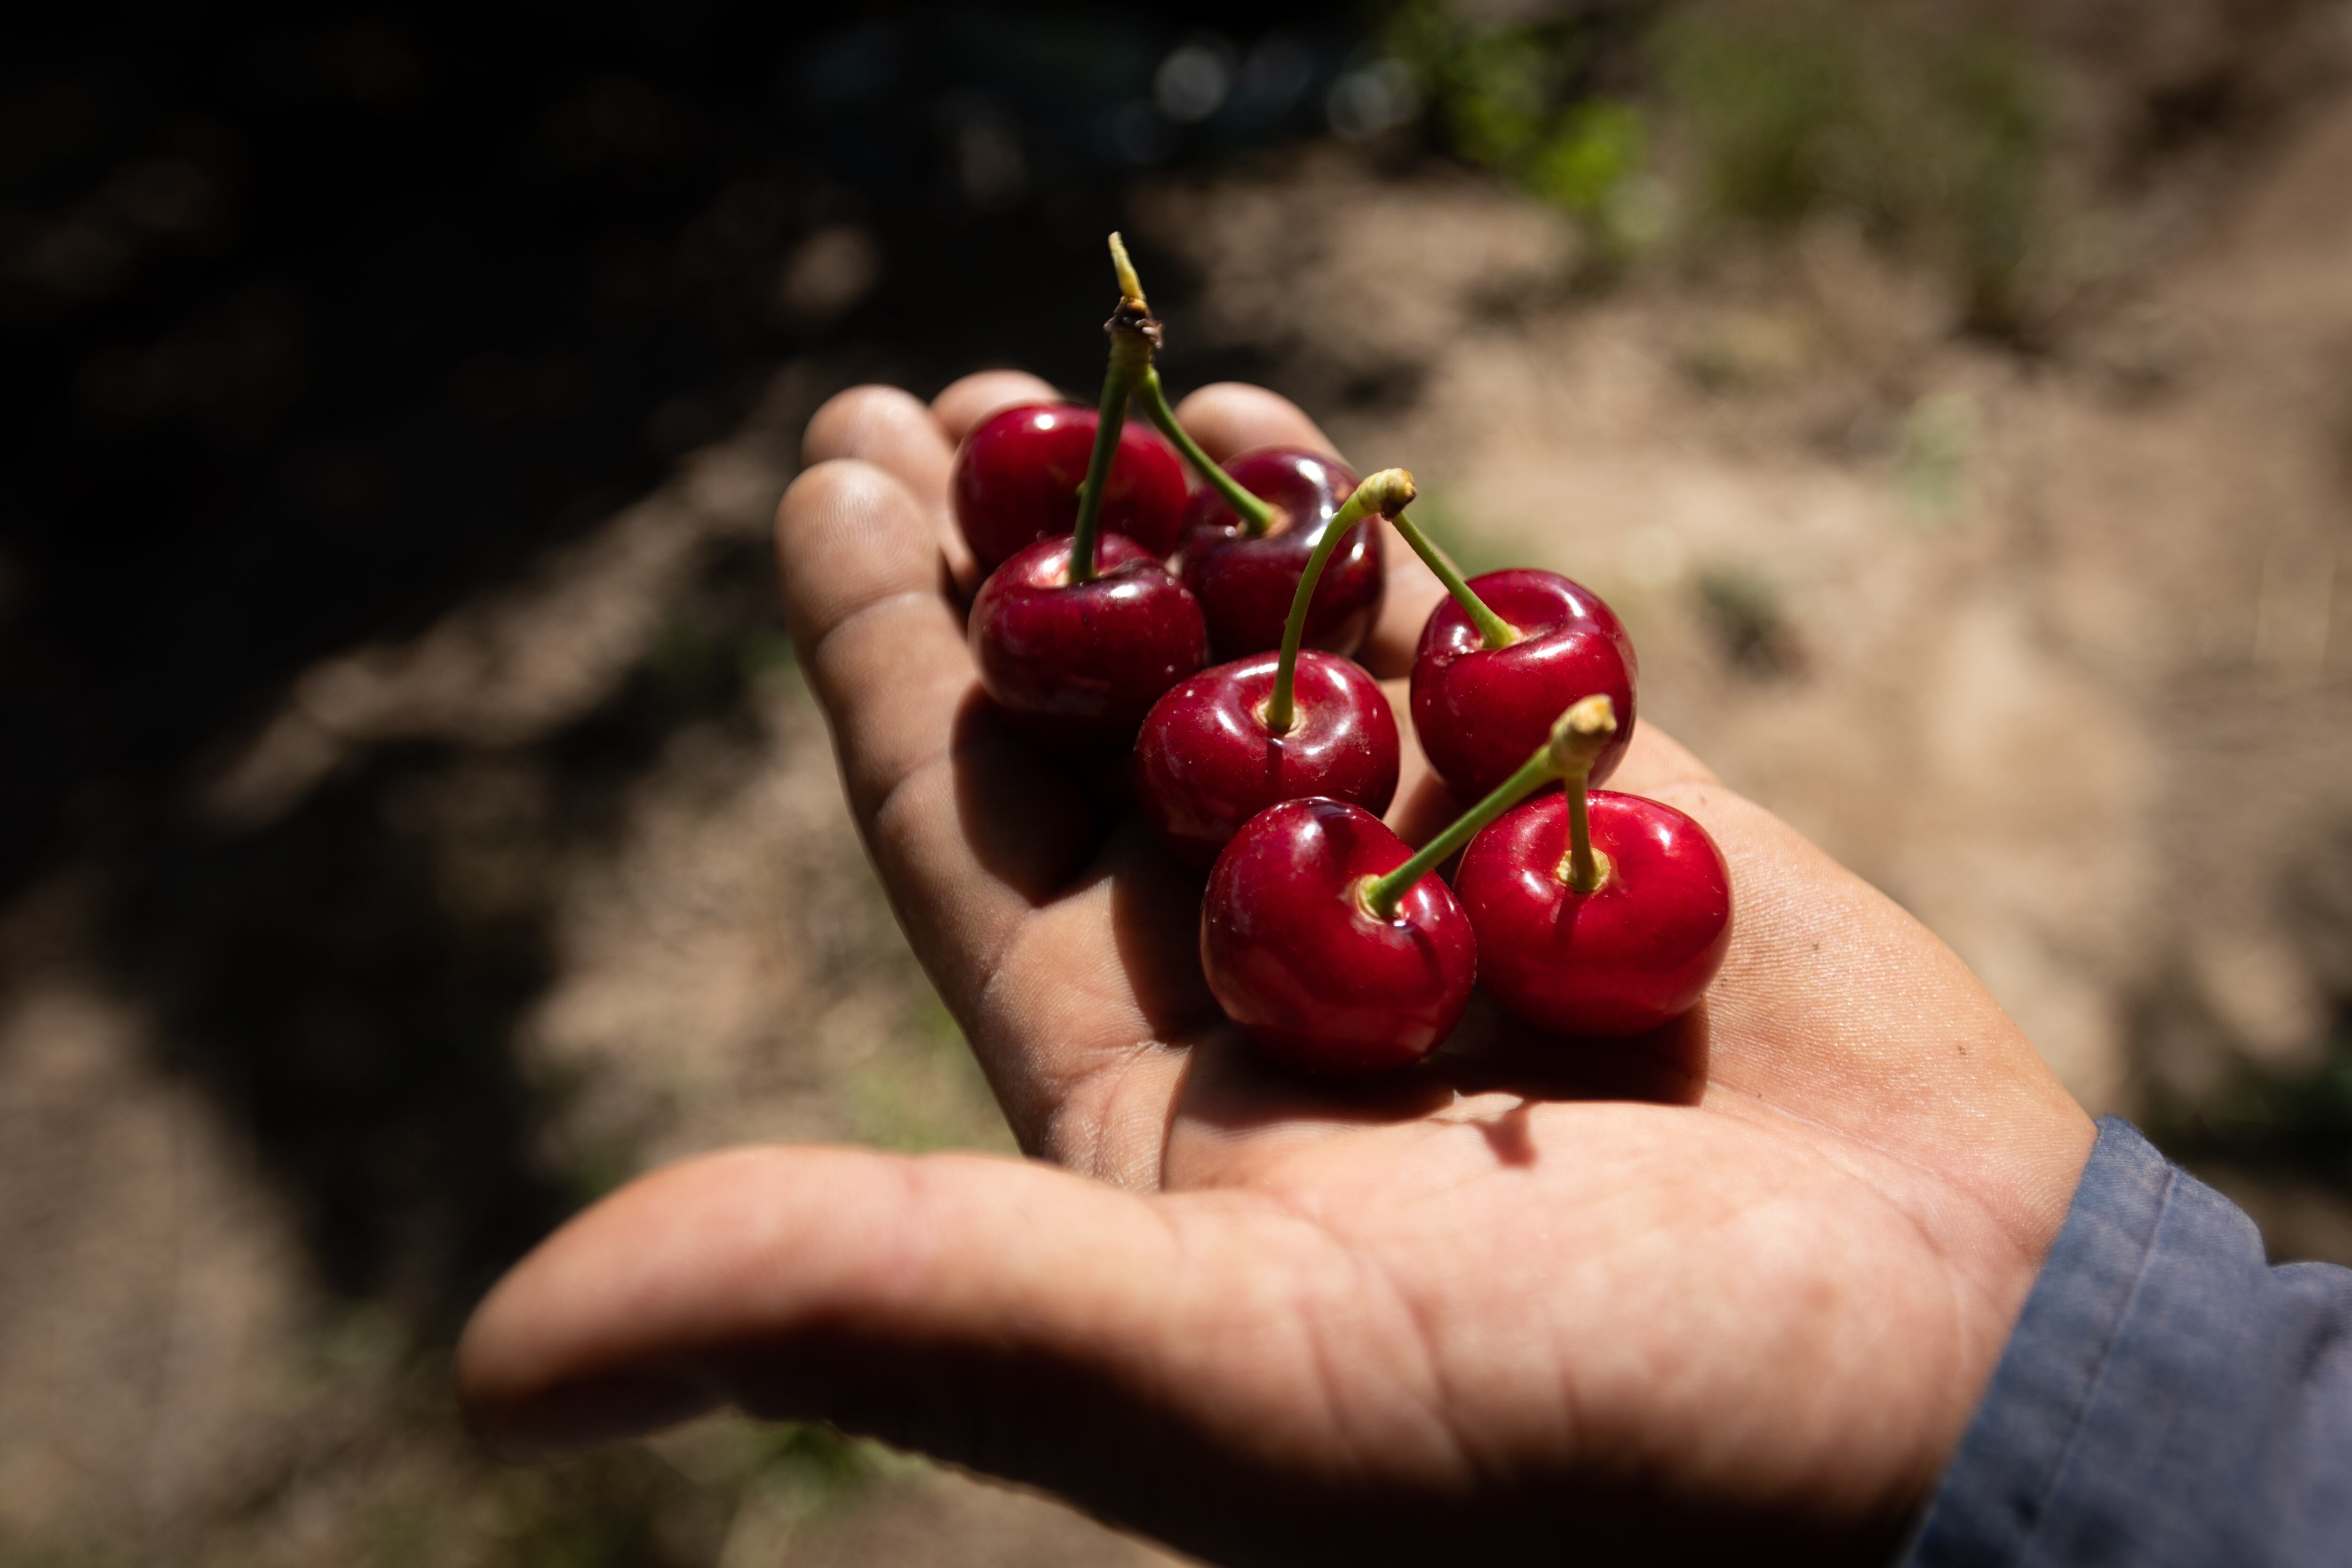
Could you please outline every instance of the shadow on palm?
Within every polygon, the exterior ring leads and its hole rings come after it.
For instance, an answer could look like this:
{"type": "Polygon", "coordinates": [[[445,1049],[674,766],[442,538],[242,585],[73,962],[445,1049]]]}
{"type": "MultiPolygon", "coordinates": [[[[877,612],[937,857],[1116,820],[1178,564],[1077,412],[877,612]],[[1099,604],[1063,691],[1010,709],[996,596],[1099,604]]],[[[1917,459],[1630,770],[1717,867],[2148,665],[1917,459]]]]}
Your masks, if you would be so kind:
{"type": "MultiPolygon", "coordinates": [[[[1318,1079],[1293,1073],[1266,1062],[1227,1026],[1207,1032],[1195,1046],[1173,1108],[1170,1142],[1181,1157],[1189,1140],[1291,1139],[1309,1131],[1331,1133],[1423,1121],[1476,1127],[1488,1138],[1499,1164],[1528,1165],[1537,1160],[1534,1116],[1545,1106],[1617,1101],[1689,1110],[1700,1106],[1706,1087],[1707,1026],[1704,1006],[1664,1028],[1631,1040],[1577,1041],[1533,1030],[1503,1014],[1483,996],[1475,997],[1454,1037],[1437,1053],[1410,1069],[1365,1079],[1318,1079]]],[[[1200,1173],[1202,1162],[1182,1159],[1170,1185],[1186,1185],[1180,1173],[1200,1173]]]]}

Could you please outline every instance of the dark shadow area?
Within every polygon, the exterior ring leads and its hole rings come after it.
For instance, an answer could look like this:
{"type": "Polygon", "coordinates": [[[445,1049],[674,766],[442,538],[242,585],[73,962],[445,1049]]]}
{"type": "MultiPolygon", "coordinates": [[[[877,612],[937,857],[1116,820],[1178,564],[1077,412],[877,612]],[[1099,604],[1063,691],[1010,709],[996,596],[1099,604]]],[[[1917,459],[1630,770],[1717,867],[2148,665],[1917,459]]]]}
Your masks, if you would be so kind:
{"type": "MultiPolygon", "coordinates": [[[[845,8],[718,6],[473,14],[450,10],[268,26],[59,26],[11,50],[1,163],[13,232],[0,319],[11,360],[7,655],[0,712],[17,741],[0,802],[0,871],[10,882],[70,846],[75,806],[100,780],[133,793],[167,779],[208,736],[256,715],[304,661],[358,638],[402,631],[644,491],[671,457],[729,428],[775,363],[815,353],[847,378],[890,374],[927,392],[970,365],[1019,361],[1077,389],[1099,377],[1103,244],[1129,174],[1242,140],[1215,122],[1121,141],[1171,41],[1214,16],[906,7],[890,22],[848,22],[845,8]]],[[[1314,75],[1338,63],[1326,23],[1254,11],[1241,37],[1293,25],[1314,75]]],[[[1258,140],[1313,122],[1311,79],[1258,140]]]]}
{"type": "Polygon", "coordinates": [[[1524,1100],[1507,1110],[1493,1117],[1477,1119],[1473,1123],[1488,1143],[1498,1163],[1507,1166],[1522,1168],[1535,1164],[1538,1153],[1528,1125],[1533,1102],[1524,1100]]]}
{"type": "Polygon", "coordinates": [[[1351,1126],[1406,1122],[1444,1111],[1460,1097],[1497,1094],[1518,1097],[1517,1109],[1475,1121],[1504,1163],[1530,1163],[1536,1154],[1523,1126],[1528,1107],[1551,1101],[1628,1101],[1684,1108],[1698,1105],[1706,1083],[1709,1030],[1705,1003],[1670,1026],[1630,1039],[1572,1039],[1535,1031],[1504,1015],[1484,993],[1475,994],[1454,1034],[1438,1052],[1410,1068],[1367,1078],[1316,1077],[1276,1068],[1225,1026],[1195,1036],[1178,1106],[1180,1115],[1222,1131],[1240,1132],[1278,1122],[1351,1126]]]}
{"type": "Polygon", "coordinates": [[[341,1293],[386,1300],[427,1331],[446,1331],[498,1270],[596,1187],[598,1173],[554,1168],[532,1149],[532,1128],[562,1086],[523,1082],[509,1048],[515,1026],[550,978],[555,879],[568,848],[611,839],[623,819],[624,796],[671,735],[687,723],[741,723],[749,666],[735,654],[770,622],[763,550],[718,552],[681,607],[681,629],[593,710],[537,745],[502,748],[419,742],[378,747],[276,822],[244,832],[213,832],[177,817],[149,826],[120,853],[114,945],[125,969],[171,1020],[175,1062],[208,1086],[284,1183],[324,1281],[341,1293]]]}
{"type": "Polygon", "coordinates": [[[1456,1092],[1449,1073],[1438,1062],[1427,1060],[1399,1071],[1361,1078],[1311,1076],[1275,1065],[1228,1026],[1194,1035],[1176,1108],[1179,1116],[1224,1132],[1244,1133],[1276,1123],[1318,1124],[1335,1127],[1373,1126],[1418,1121],[1446,1108],[1456,1092]]]}
{"type": "MultiPolygon", "coordinates": [[[[164,1035],[297,1204],[325,1279],[444,1329],[488,1275],[583,1195],[588,1174],[541,1168],[509,1037],[550,975],[550,872],[562,849],[613,832],[623,791],[680,726],[740,717],[747,647],[776,639],[771,563],[749,548],[707,564],[689,620],[586,716],[527,746],[408,742],[369,749],[279,819],[246,832],[201,826],[187,807],[197,777],[252,732],[310,664],[367,641],[410,637],[653,489],[675,458],[732,430],[782,364],[803,363],[818,387],[888,377],[925,394],[975,365],[1019,362],[1078,390],[1097,379],[1110,279],[1101,247],[1132,177],[1313,132],[1360,24],[1345,7],[757,6],[404,7],[315,14],[299,22],[139,11],[48,14],[0,57],[0,331],[10,494],[0,552],[0,889],[14,892],[66,868],[101,868],[119,897],[104,924],[125,984],[158,1003],[164,1035]],[[1154,75],[1171,49],[1205,26],[1231,40],[1233,89],[1213,113],[1171,117],[1154,75]]],[[[1181,272],[1145,251],[1156,294],[1181,304],[1181,272]]]]}
{"type": "Polygon", "coordinates": [[[1202,880],[1200,874],[1176,858],[1138,812],[1130,812],[1115,830],[1097,866],[1109,881],[1109,934],[1153,1038],[1170,1042],[1223,1021],[1200,963],[1202,880]]]}
{"type": "Polygon", "coordinates": [[[1575,1038],[1536,1029],[1510,1018],[1481,994],[1439,1059],[1464,1093],[1503,1092],[1520,1095],[1529,1100],[1620,1100],[1686,1107],[1698,1105],[1706,1090],[1711,1055],[1711,1024],[1706,1001],[1669,1024],[1640,1035],[1621,1038],[1575,1038]]]}
{"type": "Polygon", "coordinates": [[[950,743],[958,821],[976,861],[987,874],[1006,883],[1036,910],[1065,897],[1087,877],[1124,803],[1118,798],[1117,767],[1125,758],[1056,757],[1013,732],[1003,715],[975,684],[954,715],[950,743]],[[1088,788],[1087,772],[1109,773],[1088,788]]]}

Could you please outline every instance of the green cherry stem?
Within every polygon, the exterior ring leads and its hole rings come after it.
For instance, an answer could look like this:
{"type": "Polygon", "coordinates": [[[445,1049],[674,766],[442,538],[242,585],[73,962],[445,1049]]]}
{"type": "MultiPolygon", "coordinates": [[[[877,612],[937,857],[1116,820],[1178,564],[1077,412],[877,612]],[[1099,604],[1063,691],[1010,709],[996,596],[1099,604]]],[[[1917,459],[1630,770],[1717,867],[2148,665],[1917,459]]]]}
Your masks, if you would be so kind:
{"type": "Polygon", "coordinates": [[[1272,528],[1276,517],[1272,507],[1245,489],[1203,451],[1180,424],[1167,398],[1156,367],[1147,367],[1137,391],[1144,413],[1178,449],[1184,458],[1242,519],[1244,532],[1251,537],[1262,537],[1272,528]]]}
{"type": "Polygon", "coordinates": [[[1583,801],[1585,784],[1596,755],[1617,727],[1611,699],[1596,694],[1570,706],[1554,723],[1549,740],[1517,771],[1395,870],[1377,878],[1365,878],[1357,884],[1358,899],[1367,912],[1379,921],[1392,921],[1405,893],[1487,825],[1540,786],[1556,779],[1567,781],[1571,805],[1570,874],[1562,879],[1578,892],[1590,892],[1600,885],[1602,873],[1591,847],[1583,801]]]}
{"type": "Polygon", "coordinates": [[[1287,732],[1295,721],[1295,673],[1310,604],[1326,563],[1341,538],[1369,513],[1375,512],[1397,521],[1403,508],[1411,503],[1416,493],[1411,474],[1398,468],[1377,472],[1360,484],[1329,521],[1309,557],[1294,595],[1280,648],[1275,685],[1264,714],[1268,731],[1277,735],[1287,732]]]}
{"type": "Polygon", "coordinates": [[[1485,648],[1493,649],[1507,646],[1519,639],[1519,632],[1494,613],[1470,587],[1445,554],[1406,518],[1399,516],[1391,520],[1408,544],[1431,570],[1480,630],[1485,648]]]}
{"type": "MultiPolygon", "coordinates": [[[[1133,390],[1147,416],[1178,449],[1184,458],[1243,520],[1244,531],[1251,537],[1264,536],[1275,523],[1274,509],[1244,489],[1202,449],[1176,418],[1156,368],[1147,358],[1133,390]]],[[[1148,314],[1139,278],[1118,233],[1109,236],[1109,247],[1125,299],[1148,314]]],[[[1158,347],[1156,323],[1150,347],[1158,347]]]]}
{"type": "MultiPolygon", "coordinates": [[[[1098,521],[1104,494],[1127,415],[1129,399],[1142,375],[1150,370],[1150,353],[1160,335],[1160,326],[1139,294],[1125,293],[1105,327],[1112,344],[1099,403],[1097,430],[1079,498],[1068,572],[1071,584],[1089,583],[1096,576],[1098,521]]],[[[1131,278],[1131,267],[1121,269],[1131,278]]],[[[1123,251],[1114,253],[1123,261],[1123,251]]]]}
{"type": "MultiPolygon", "coordinates": [[[[1570,814],[1570,848],[1555,871],[1555,877],[1577,893],[1589,894],[1597,890],[1607,879],[1610,869],[1606,856],[1595,848],[1591,842],[1587,794],[1589,786],[1590,758],[1580,771],[1564,776],[1570,814]]],[[[1607,732],[1615,731],[1612,714],[1607,732]]]]}

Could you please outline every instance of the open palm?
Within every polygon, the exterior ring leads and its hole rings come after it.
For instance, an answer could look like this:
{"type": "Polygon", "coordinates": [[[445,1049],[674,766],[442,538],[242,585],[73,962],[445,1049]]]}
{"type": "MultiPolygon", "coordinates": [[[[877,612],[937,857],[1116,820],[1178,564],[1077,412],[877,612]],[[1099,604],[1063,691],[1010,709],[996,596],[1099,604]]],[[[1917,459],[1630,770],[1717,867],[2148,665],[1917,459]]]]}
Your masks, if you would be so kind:
{"type": "MultiPolygon", "coordinates": [[[[817,1417],[1065,1495],[1106,1517],[1222,1562],[1883,1560],[1917,1513],[1981,1393],[2090,1150],[2093,1128],[1956,957],[1908,917],[1646,727],[1612,784],[1669,801],[1704,822],[1733,867],[1738,921],[1728,962],[1698,1013],[1643,1040],[1595,1047],[1534,1036],[1478,1003],[1444,1053],[1397,1079],[1342,1088],[1261,1068],[1209,998],[1195,959],[1199,882],[1092,791],[1003,731],[977,692],[958,605],[971,571],[944,519],[952,443],[986,411],[1045,389],[1002,372],[960,382],[929,407],[887,388],[846,393],[820,412],[778,523],[785,601],[805,668],[832,724],[849,800],[914,947],[970,1037],[1024,1148],[1055,1164],[802,1148],[735,1150],[655,1173],[589,1211],[522,1262],[481,1308],[461,1350],[462,1384],[485,1424],[527,1440],[573,1442],[647,1426],[725,1401],[772,1416],[817,1417]]],[[[1291,405],[1232,385],[1197,393],[1182,415],[1212,454],[1323,438],[1291,405]]],[[[1391,551],[1392,600],[1367,658],[1395,676],[1436,590],[1412,561],[1391,551]]],[[[1433,827],[1443,789],[1410,776],[1395,818],[1410,838],[1433,827]]]]}

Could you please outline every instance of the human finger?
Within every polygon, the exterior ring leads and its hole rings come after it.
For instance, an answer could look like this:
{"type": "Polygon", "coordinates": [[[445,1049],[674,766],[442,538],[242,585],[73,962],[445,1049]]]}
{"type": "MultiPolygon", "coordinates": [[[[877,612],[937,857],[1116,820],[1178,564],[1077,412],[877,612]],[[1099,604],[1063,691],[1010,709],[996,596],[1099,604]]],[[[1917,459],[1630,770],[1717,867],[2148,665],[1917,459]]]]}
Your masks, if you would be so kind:
{"type": "Polygon", "coordinates": [[[1244,1509],[1257,1515],[1254,1556],[1285,1534],[1275,1502],[1311,1505],[1354,1479],[1328,1475],[1332,1454],[1371,1445],[1384,1470],[1445,1469],[1453,1440],[1412,1389],[1412,1329],[1326,1232],[1278,1206],[1231,1196],[1148,1199],[1042,1166],[969,1156],[895,1157],[856,1150],[747,1149],[681,1164],[635,1183],[567,1226],[514,1268],[477,1310],[457,1353],[460,1394],[477,1425],[510,1444],[561,1448],[645,1429],[725,1403],[770,1419],[821,1419],[995,1475],[1048,1488],[1160,1534],[1207,1545],[1244,1509]],[[1340,1390],[1305,1343],[1318,1330],[1348,1334],[1361,1359],[1396,1349],[1397,1376],[1352,1379],[1340,1390]]]}
{"type": "Polygon", "coordinates": [[[992,414],[1008,406],[1028,403],[1061,401],[1061,394],[1043,379],[1023,371],[993,370],[971,374],[950,384],[934,398],[929,410],[949,444],[959,444],[971,430],[992,414]]]}
{"type": "Polygon", "coordinates": [[[1462,810],[1442,778],[1432,769],[1411,721],[1408,682],[1400,678],[1381,681],[1381,689],[1392,710],[1400,739],[1399,784],[1383,821],[1407,843],[1417,846],[1435,837],[1462,810]]]}
{"type": "MultiPolygon", "coordinates": [[[[971,428],[999,409],[1020,403],[1055,400],[1057,395],[1050,385],[1034,375],[1016,371],[992,371],[966,375],[941,392],[926,411],[932,436],[951,449],[959,446],[971,428]]],[[[968,603],[985,575],[954,519],[951,501],[945,508],[942,547],[960,596],[968,603]]],[[[951,482],[952,457],[942,468],[942,488],[951,482]]]]}
{"type": "MultiPolygon", "coordinates": [[[[916,953],[958,1018],[974,1018],[999,962],[1039,905],[1061,889],[1092,853],[1099,830],[1072,780],[1007,734],[981,698],[958,613],[940,590],[940,563],[919,505],[900,481],[871,463],[839,458],[811,468],[793,482],[779,510],[776,538],[785,613],[806,677],[830,726],[850,807],[916,953]]],[[[1053,1093],[1014,1041],[980,1033],[972,1040],[1017,1131],[1032,1148],[1055,1107],[1053,1093]]]]}
{"type": "Polygon", "coordinates": [[[1247,449],[1268,446],[1302,447],[1337,458],[1341,455],[1317,424],[1291,401],[1265,388],[1242,383],[1217,383],[1199,388],[1182,399],[1177,406],[1178,421],[1211,458],[1220,463],[1247,449]]]}
{"type": "Polygon", "coordinates": [[[933,542],[960,594],[967,596],[979,584],[978,566],[952,518],[948,497],[954,444],[928,405],[899,387],[872,384],[850,388],[827,400],[811,418],[803,441],[803,461],[808,466],[848,458],[871,464],[896,478],[922,509],[933,530],[933,542]]]}
{"type": "MultiPolygon", "coordinates": [[[[777,1342],[845,1316],[881,1334],[922,1315],[958,1333],[992,1326],[1005,1300],[1045,1273],[1087,1287],[1098,1298],[1082,1316],[1027,1330],[1055,1335],[1131,1332],[1150,1304],[1127,1293],[1130,1285],[1164,1268],[1134,1211],[1139,1200],[1078,1179],[981,1158],[901,1159],[845,1149],[743,1149],[697,1160],[643,1178],[566,1226],[513,1268],[476,1311],[458,1349],[458,1381],[467,1405],[483,1426],[501,1436],[555,1447],[593,1441],[636,1428],[650,1411],[698,1408],[738,1394],[730,1361],[751,1342],[777,1342]],[[1008,1215],[1020,1218],[1005,1247],[990,1246],[1008,1215]],[[975,1263],[1014,1264],[1008,1278],[975,1263]]],[[[1067,1296],[1050,1293],[1038,1304],[1058,1320],[1069,1311],[1067,1296]]]]}

